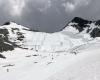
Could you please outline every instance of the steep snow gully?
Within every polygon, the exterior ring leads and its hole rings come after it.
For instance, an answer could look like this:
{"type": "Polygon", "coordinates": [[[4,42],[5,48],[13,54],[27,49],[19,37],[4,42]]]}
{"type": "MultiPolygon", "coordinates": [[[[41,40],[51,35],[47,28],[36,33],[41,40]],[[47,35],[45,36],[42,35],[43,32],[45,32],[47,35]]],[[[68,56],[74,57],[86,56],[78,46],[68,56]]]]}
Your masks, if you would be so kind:
{"type": "Polygon", "coordinates": [[[38,32],[30,30],[30,29],[17,24],[13,22],[8,22],[1,26],[0,27],[0,80],[99,80],[100,78],[100,21],[90,21],[77,17],[76,17],[68,23],[61,31],[53,33],[38,32]]]}

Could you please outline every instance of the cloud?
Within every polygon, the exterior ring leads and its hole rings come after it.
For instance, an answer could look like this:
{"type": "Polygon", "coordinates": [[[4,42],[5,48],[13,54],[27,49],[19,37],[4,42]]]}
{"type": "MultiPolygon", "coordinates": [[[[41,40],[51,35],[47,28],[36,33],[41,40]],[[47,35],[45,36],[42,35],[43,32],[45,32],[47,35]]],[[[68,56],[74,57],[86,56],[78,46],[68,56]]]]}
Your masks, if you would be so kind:
{"type": "Polygon", "coordinates": [[[28,4],[29,3],[33,8],[35,8],[41,12],[43,12],[50,8],[52,5],[51,4],[51,0],[29,0],[28,4]]]}
{"type": "Polygon", "coordinates": [[[100,0],[0,0],[0,24],[2,24],[7,21],[15,21],[15,22],[24,26],[27,26],[32,29],[36,29],[37,25],[41,27],[39,29],[42,31],[52,32],[60,30],[62,27],[74,17],[79,16],[77,17],[82,17],[86,19],[100,19],[100,0]]]}
{"type": "MultiPolygon", "coordinates": [[[[26,8],[31,5],[34,9],[35,8],[41,12],[43,12],[47,10],[47,9],[51,7],[51,0],[8,0],[8,5],[9,5],[8,9],[9,7],[9,12],[12,17],[17,17],[15,16],[20,17],[22,15],[24,10],[27,10],[24,8],[26,8]],[[30,5],[27,4],[31,3],[30,4],[30,5]]],[[[7,2],[7,1],[6,0],[6,2],[7,2]]],[[[31,9],[30,8],[30,10],[31,10],[31,9]]]]}
{"type": "Polygon", "coordinates": [[[51,5],[51,0],[46,0],[46,1],[44,0],[43,3],[45,3],[45,4],[43,4],[44,6],[38,8],[40,10],[40,12],[43,12],[50,8],[52,5],[51,5]],[[45,1],[45,2],[44,2],[45,1]]]}
{"type": "Polygon", "coordinates": [[[76,6],[72,3],[71,2],[67,2],[62,4],[65,8],[66,13],[68,11],[73,11],[74,10],[76,6]]]}
{"type": "Polygon", "coordinates": [[[26,5],[24,4],[26,4],[25,0],[9,0],[10,9],[9,10],[11,15],[14,16],[20,16],[21,15],[23,10],[26,5]]]}
{"type": "Polygon", "coordinates": [[[0,0],[0,6],[1,6],[3,11],[4,11],[8,14],[14,17],[15,16],[21,16],[22,13],[24,8],[26,7],[27,0],[0,0]]]}
{"type": "Polygon", "coordinates": [[[80,7],[89,5],[90,1],[91,0],[73,0],[69,2],[68,0],[67,2],[62,4],[63,7],[65,7],[65,11],[67,12],[71,12],[75,10],[80,7]]]}

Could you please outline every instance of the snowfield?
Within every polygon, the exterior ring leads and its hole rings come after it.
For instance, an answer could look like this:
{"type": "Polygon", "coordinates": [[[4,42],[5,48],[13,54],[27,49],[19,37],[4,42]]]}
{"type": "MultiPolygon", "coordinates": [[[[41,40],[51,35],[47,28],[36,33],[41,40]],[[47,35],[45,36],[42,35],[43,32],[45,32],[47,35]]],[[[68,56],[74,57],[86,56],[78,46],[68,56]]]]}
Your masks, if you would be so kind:
{"type": "Polygon", "coordinates": [[[99,80],[100,78],[100,50],[98,49],[94,49],[96,50],[92,50],[86,51],[80,54],[75,57],[73,57],[73,59],[66,63],[68,65],[66,66],[65,64],[64,69],[60,70],[62,71],[57,72],[51,76],[47,79],[45,80],[99,80]]]}
{"type": "MultiPolygon", "coordinates": [[[[77,48],[77,52],[78,50],[79,52],[77,55],[69,53],[64,52],[57,54],[59,53],[42,53],[30,51],[26,50],[16,49],[12,52],[10,52],[10,51],[4,54],[4,55],[8,56],[8,58],[4,60],[5,59],[1,59],[0,62],[0,80],[34,80],[32,79],[37,80],[99,80],[100,78],[100,51],[99,46],[100,48],[100,43],[96,44],[95,43],[95,47],[93,46],[89,46],[86,50],[84,45],[83,50],[79,48],[77,48]]],[[[88,44],[91,45],[93,44],[88,44]]]]}

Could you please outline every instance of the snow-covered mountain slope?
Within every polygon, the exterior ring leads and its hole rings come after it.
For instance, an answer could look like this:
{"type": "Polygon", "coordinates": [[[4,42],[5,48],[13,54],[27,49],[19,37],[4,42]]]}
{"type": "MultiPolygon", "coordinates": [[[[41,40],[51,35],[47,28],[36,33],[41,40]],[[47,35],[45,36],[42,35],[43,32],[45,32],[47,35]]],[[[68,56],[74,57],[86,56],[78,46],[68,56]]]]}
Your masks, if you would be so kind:
{"type": "MultiPolygon", "coordinates": [[[[99,46],[100,44],[90,44],[92,45],[88,45],[88,47],[84,46],[83,48],[81,47],[82,52],[80,52],[79,53],[78,55],[69,60],[69,63],[66,59],[66,62],[64,66],[63,65],[63,69],[60,70],[51,76],[44,80],[99,80],[100,78],[100,48],[99,46]],[[85,48],[87,49],[84,49],[85,48]]],[[[77,52],[78,50],[81,51],[79,50],[81,49],[77,49],[77,52]]]]}
{"type": "Polygon", "coordinates": [[[100,21],[88,21],[81,18],[76,17],[66,25],[63,30],[59,31],[60,32],[50,33],[41,32],[31,31],[31,30],[27,28],[17,24],[13,22],[8,22],[1,26],[0,27],[0,52],[0,80],[83,80],[99,80],[100,76],[99,71],[100,73],[100,59],[99,61],[100,53],[99,55],[100,49],[100,40],[99,36],[100,32],[99,28],[100,24],[99,25],[100,21]]]}
{"type": "Polygon", "coordinates": [[[86,37],[84,36],[89,35],[91,37],[95,38],[96,37],[100,37],[100,21],[99,20],[97,21],[91,21],[85,20],[81,18],[77,17],[76,16],[73,20],[66,25],[64,31],[69,31],[75,34],[78,33],[79,33],[83,36],[86,37]]]}
{"type": "Polygon", "coordinates": [[[40,51],[55,52],[67,51],[69,49],[76,46],[87,43],[87,42],[92,40],[93,38],[98,37],[100,33],[99,30],[99,25],[95,22],[83,20],[83,19],[77,17],[73,19],[66,27],[66,28],[59,32],[52,33],[38,32],[32,31],[27,28],[12,22],[8,22],[6,23],[2,26],[0,26],[1,31],[2,30],[6,30],[8,33],[6,37],[8,38],[9,44],[11,44],[15,47],[19,47],[24,49],[28,49],[36,51],[40,51]]]}
{"type": "Polygon", "coordinates": [[[31,30],[27,28],[17,24],[13,22],[6,22],[4,25],[0,26],[1,38],[2,39],[4,40],[1,40],[1,44],[5,45],[6,45],[6,49],[1,45],[1,50],[0,50],[1,52],[9,50],[15,50],[13,49],[17,47],[30,50],[45,52],[63,52],[67,51],[71,48],[75,48],[73,47],[81,45],[83,44],[87,44],[85,43],[90,42],[97,37],[99,37],[100,32],[99,27],[99,21],[88,21],[78,17],[75,17],[73,20],[68,23],[62,31],[53,33],[49,33],[41,32],[31,31],[31,30]],[[8,49],[7,47],[8,45],[8,49]]]}
{"type": "Polygon", "coordinates": [[[37,52],[30,50],[25,50],[17,48],[13,51],[9,51],[4,53],[1,53],[7,56],[7,59],[0,59],[0,76],[1,74],[0,80],[33,80],[71,80],[99,80],[100,78],[100,48],[100,42],[95,43],[97,44],[93,43],[88,43],[90,44],[80,46],[80,48],[78,47],[76,48],[79,53],[76,55],[69,52],[53,53],[41,52],[37,52]]]}
{"type": "Polygon", "coordinates": [[[5,29],[10,33],[8,34],[7,35],[7,36],[10,42],[14,43],[18,47],[22,48],[27,49],[38,51],[51,51],[49,52],[56,51],[63,51],[69,48],[70,44],[69,41],[64,40],[63,38],[64,38],[62,34],[58,33],[51,34],[47,33],[39,32],[30,31],[29,29],[24,27],[20,25],[15,24],[17,23],[10,22],[10,24],[8,25],[4,25],[0,27],[0,28],[5,29]],[[67,46],[65,45],[68,44],[67,46]],[[60,47],[61,46],[63,47],[60,47]]]}
{"type": "Polygon", "coordinates": [[[76,45],[76,41],[78,46],[78,44],[80,44],[84,43],[83,42],[80,37],[79,39],[78,37],[78,39],[70,37],[70,35],[64,35],[64,33],[62,32],[51,33],[37,32],[31,31],[27,28],[20,25],[15,24],[17,23],[10,22],[8,25],[6,22],[7,25],[0,26],[0,28],[3,30],[5,30],[9,33],[5,36],[7,37],[9,42],[13,44],[12,45],[15,47],[19,47],[20,48],[32,50],[37,51],[42,51],[53,52],[66,51],[71,47],[75,45],[76,45]]]}

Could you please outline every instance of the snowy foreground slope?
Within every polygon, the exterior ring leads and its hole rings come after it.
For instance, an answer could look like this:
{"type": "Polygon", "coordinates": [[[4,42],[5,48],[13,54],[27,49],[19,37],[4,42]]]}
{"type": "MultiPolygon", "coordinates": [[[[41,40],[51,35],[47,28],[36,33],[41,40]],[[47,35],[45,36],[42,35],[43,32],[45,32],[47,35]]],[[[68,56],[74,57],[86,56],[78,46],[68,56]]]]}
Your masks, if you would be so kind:
{"type": "Polygon", "coordinates": [[[83,51],[83,52],[75,57],[73,57],[70,61],[65,63],[66,65],[63,67],[65,68],[56,73],[51,76],[47,79],[45,80],[100,80],[100,49],[95,49],[95,51],[93,47],[93,50],[91,50],[92,48],[89,50],[83,51]]]}
{"type": "Polygon", "coordinates": [[[84,45],[83,50],[78,48],[79,53],[77,55],[64,52],[62,53],[43,53],[39,53],[31,51],[17,49],[12,52],[9,52],[3,54],[9,57],[5,60],[1,59],[0,62],[0,80],[99,80],[100,78],[100,47],[100,43],[96,43],[98,44],[90,44],[85,46],[87,46],[89,47],[85,49],[85,47],[84,45]],[[92,46],[93,45],[95,46],[92,46]]]}
{"type": "Polygon", "coordinates": [[[2,26],[0,26],[0,58],[0,80],[99,80],[100,76],[100,50],[100,25],[100,21],[88,21],[81,18],[76,17],[69,23],[64,27],[64,29],[58,32],[52,33],[39,32],[31,31],[31,30],[27,28],[12,22],[8,22],[6,23],[2,26]]]}

